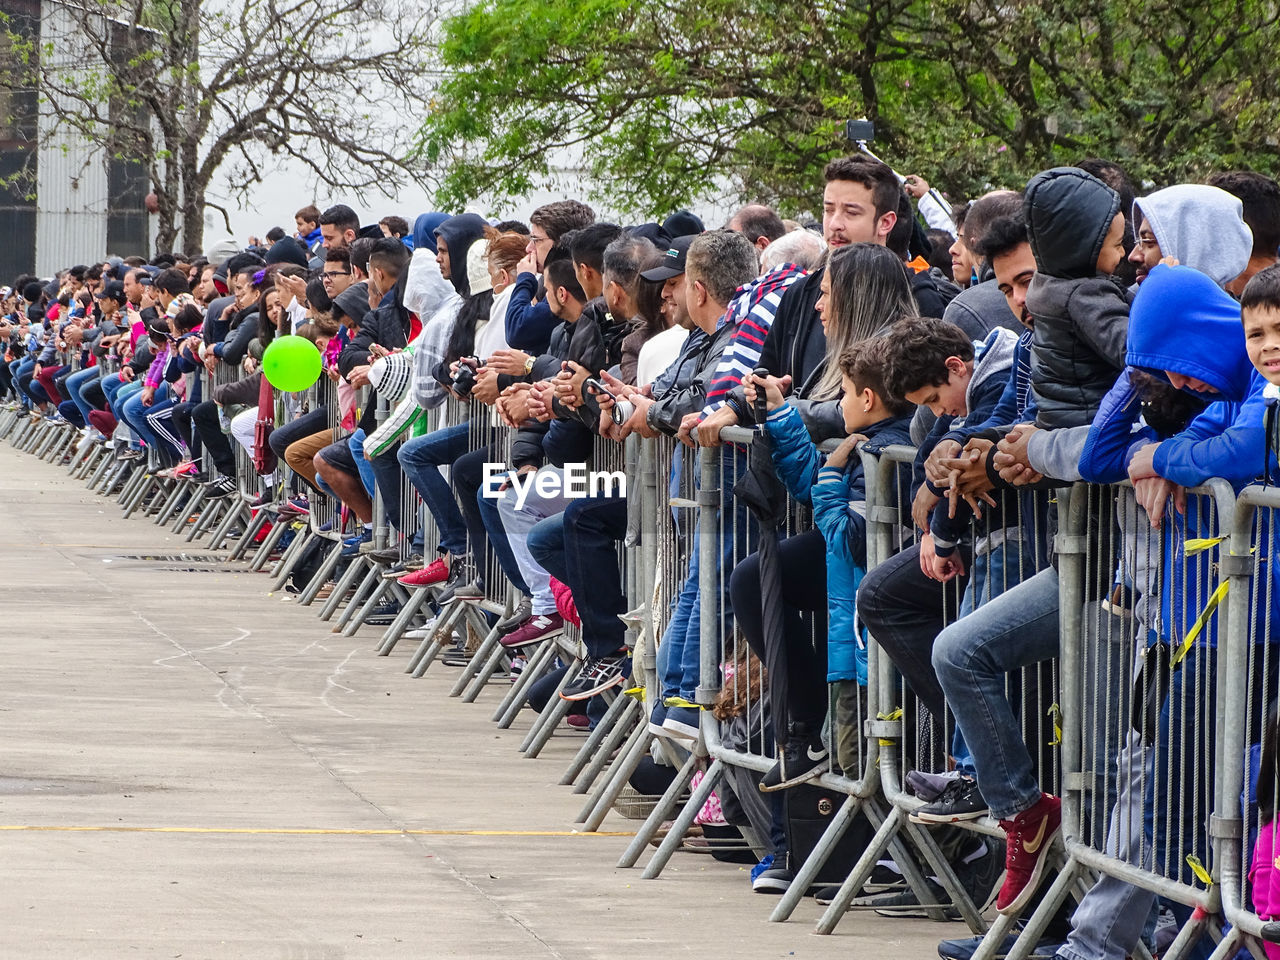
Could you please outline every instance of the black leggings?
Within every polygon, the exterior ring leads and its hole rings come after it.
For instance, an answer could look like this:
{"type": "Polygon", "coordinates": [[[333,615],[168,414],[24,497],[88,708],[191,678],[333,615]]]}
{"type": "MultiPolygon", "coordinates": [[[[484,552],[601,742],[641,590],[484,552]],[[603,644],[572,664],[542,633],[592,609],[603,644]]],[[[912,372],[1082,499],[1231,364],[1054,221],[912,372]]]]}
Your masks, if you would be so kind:
{"type": "Polygon", "coordinates": [[[729,587],[733,610],[748,645],[764,663],[768,677],[768,690],[774,729],[780,740],[788,730],[803,738],[819,730],[827,711],[827,634],[826,547],[821,531],[811,530],[780,541],[778,546],[782,599],[784,603],[783,637],[767,642],[764,633],[759,553],[750,555],[732,571],[729,587]],[[805,612],[813,615],[811,632],[802,617],[805,612]]]}
{"type": "Polygon", "coordinates": [[[182,402],[173,406],[170,411],[170,417],[173,428],[178,437],[185,443],[188,450],[194,456],[195,447],[193,429],[192,412],[198,404],[190,402],[182,402]]]}

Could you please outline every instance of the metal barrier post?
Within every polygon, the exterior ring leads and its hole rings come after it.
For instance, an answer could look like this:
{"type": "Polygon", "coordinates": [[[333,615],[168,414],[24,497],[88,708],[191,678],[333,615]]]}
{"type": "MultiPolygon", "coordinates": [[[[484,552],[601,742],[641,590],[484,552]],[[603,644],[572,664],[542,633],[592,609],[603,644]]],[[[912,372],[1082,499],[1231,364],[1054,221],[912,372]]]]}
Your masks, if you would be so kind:
{"type": "MultiPolygon", "coordinates": [[[[700,637],[700,681],[696,692],[698,705],[705,708],[713,704],[720,689],[719,669],[720,653],[719,618],[720,592],[718,558],[720,552],[721,450],[717,448],[699,448],[700,488],[697,494],[698,505],[700,637]]],[[[656,878],[679,846],[702,806],[722,777],[724,770],[723,760],[715,758],[642,874],[643,880],[656,878]]],[[[701,738],[691,751],[690,758],[664,795],[664,801],[670,798],[672,802],[690,784],[696,764],[707,756],[705,742],[706,737],[718,738],[718,721],[704,708],[701,713],[701,738]]],[[[647,843],[664,821],[655,817],[668,804],[662,803],[655,810],[637,836],[647,843]]]]}
{"type": "MultiPolygon", "coordinates": [[[[1240,806],[1242,796],[1249,797],[1245,758],[1250,748],[1250,731],[1259,710],[1265,711],[1262,718],[1268,724],[1271,712],[1266,690],[1254,691],[1252,681],[1242,697],[1239,687],[1241,678],[1251,677],[1250,660],[1259,656],[1274,657],[1272,623],[1259,623],[1258,608],[1260,602],[1270,607],[1269,565],[1276,562],[1275,520],[1280,510],[1280,490],[1250,487],[1239,495],[1231,530],[1229,554],[1220,557],[1220,573],[1229,582],[1226,639],[1219,652],[1220,707],[1222,741],[1219,752],[1216,801],[1209,832],[1215,841],[1215,863],[1218,868],[1224,914],[1232,928],[1213,955],[1227,957],[1243,946],[1259,958],[1266,956],[1264,944],[1280,942],[1280,923],[1259,917],[1247,899],[1247,883],[1252,852],[1247,842],[1250,832],[1240,806]]],[[[1259,799],[1258,819],[1275,815],[1275,810],[1262,811],[1259,799]]],[[[1278,733],[1273,729],[1263,729],[1264,742],[1278,733]]],[[[1258,770],[1259,789],[1263,775],[1274,772],[1258,770]]]]}

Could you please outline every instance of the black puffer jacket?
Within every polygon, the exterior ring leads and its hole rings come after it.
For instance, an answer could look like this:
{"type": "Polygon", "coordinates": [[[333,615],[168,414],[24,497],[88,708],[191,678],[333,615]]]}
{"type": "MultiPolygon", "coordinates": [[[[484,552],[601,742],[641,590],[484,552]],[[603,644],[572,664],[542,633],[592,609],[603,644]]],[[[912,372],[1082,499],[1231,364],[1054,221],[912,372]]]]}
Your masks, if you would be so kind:
{"type": "Polygon", "coordinates": [[[1113,219],[1119,211],[1119,196],[1110,187],[1078,168],[1057,168],[1037,174],[1026,187],[1024,213],[1038,270],[1027,292],[1026,305],[1035,322],[1031,372],[1038,426],[1045,428],[1071,427],[1090,423],[1102,400],[1123,370],[1130,296],[1115,278],[1097,273],[1097,260],[1113,219]]]}

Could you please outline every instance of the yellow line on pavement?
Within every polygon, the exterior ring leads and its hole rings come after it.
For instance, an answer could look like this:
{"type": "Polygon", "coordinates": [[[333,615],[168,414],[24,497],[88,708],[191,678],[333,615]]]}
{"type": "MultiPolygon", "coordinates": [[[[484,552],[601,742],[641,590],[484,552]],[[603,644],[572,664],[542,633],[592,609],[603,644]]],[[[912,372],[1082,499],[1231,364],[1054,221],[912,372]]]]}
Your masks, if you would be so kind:
{"type": "Polygon", "coordinates": [[[60,825],[0,825],[0,832],[83,832],[260,835],[316,835],[383,836],[407,835],[416,836],[589,838],[598,837],[632,837],[634,832],[529,831],[503,830],[385,829],[303,828],[226,828],[60,825]]]}

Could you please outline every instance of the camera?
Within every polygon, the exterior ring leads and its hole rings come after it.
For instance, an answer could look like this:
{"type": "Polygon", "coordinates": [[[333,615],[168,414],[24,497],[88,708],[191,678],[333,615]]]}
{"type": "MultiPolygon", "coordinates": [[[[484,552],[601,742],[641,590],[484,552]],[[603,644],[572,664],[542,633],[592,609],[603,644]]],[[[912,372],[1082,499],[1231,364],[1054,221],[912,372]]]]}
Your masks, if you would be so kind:
{"type": "Polygon", "coordinates": [[[469,397],[475,385],[477,377],[477,372],[480,362],[476,356],[460,358],[458,368],[451,381],[452,390],[460,397],[465,398],[469,397]]]}
{"type": "Polygon", "coordinates": [[[612,410],[612,418],[615,424],[621,425],[631,418],[635,410],[634,404],[628,400],[616,400],[612,410]]]}

